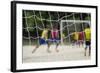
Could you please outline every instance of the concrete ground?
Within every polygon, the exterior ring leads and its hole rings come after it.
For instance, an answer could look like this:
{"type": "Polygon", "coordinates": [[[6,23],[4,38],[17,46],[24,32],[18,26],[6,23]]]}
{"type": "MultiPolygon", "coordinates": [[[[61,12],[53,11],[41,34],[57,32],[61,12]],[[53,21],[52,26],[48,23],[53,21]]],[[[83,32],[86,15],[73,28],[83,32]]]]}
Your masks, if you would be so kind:
{"type": "Polygon", "coordinates": [[[80,46],[76,46],[66,45],[67,46],[63,45],[59,45],[58,50],[59,48],[59,52],[56,52],[55,48],[56,46],[55,45],[51,45],[50,47],[51,53],[48,53],[47,50],[47,45],[44,45],[40,46],[33,54],[32,51],[35,47],[36,46],[23,46],[23,63],[36,62],[46,62],[59,61],[63,61],[78,60],[87,60],[91,58],[88,56],[88,50],[87,52],[87,56],[84,56],[84,47],[82,46],[78,47],[80,46]]]}

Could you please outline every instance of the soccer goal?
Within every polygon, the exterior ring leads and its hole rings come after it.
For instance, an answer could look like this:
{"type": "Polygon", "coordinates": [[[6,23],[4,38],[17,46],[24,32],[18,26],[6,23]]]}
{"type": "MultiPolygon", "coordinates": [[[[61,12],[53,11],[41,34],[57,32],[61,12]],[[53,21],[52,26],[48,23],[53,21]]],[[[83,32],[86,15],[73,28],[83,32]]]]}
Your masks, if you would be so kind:
{"type": "Polygon", "coordinates": [[[60,23],[60,28],[61,40],[61,44],[64,44],[64,41],[70,44],[71,42],[72,44],[72,36],[71,35],[75,32],[80,32],[84,31],[85,28],[88,24],[90,27],[90,20],[61,20],[60,23]]]}
{"type": "Polygon", "coordinates": [[[91,18],[91,14],[89,13],[83,13],[67,12],[59,12],[55,11],[57,12],[49,11],[41,11],[27,10],[23,10],[23,45],[35,45],[39,43],[39,38],[40,38],[43,31],[46,25],[49,32],[48,34],[48,38],[50,41],[51,37],[51,33],[50,33],[53,28],[53,27],[57,26],[57,28],[59,32],[59,37],[61,44],[68,44],[72,43],[72,36],[71,36],[73,32],[80,32],[84,30],[87,24],[90,25],[91,23],[90,24],[91,18]]]}

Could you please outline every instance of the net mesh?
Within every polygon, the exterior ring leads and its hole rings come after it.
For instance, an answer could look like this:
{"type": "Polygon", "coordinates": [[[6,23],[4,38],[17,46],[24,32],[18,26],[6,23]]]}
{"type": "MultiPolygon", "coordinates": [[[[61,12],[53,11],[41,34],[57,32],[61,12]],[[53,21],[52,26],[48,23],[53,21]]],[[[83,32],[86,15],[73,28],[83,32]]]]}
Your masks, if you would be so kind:
{"type": "MultiPolygon", "coordinates": [[[[72,43],[72,38],[71,36],[73,32],[79,32],[84,31],[85,28],[88,22],[89,26],[90,24],[91,18],[91,14],[89,13],[83,13],[67,12],[61,12],[45,11],[41,11],[27,10],[23,10],[23,44],[29,45],[38,44],[39,44],[39,39],[41,36],[41,34],[47,24],[48,28],[49,31],[54,28],[52,27],[57,25],[58,26],[58,30],[60,34],[59,37],[60,35],[60,39],[62,43],[72,43]],[[65,35],[64,36],[64,37],[61,36],[65,35]],[[46,25],[45,23],[46,21],[46,25]]],[[[49,33],[48,39],[52,37],[49,36],[51,36],[49,33]]]]}

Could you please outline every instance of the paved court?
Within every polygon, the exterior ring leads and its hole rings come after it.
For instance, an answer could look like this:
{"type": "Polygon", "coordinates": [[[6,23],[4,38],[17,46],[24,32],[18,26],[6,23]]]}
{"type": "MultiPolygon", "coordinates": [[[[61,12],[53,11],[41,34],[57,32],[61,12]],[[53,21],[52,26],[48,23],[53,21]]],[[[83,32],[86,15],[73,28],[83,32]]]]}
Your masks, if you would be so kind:
{"type": "Polygon", "coordinates": [[[72,46],[68,45],[70,46],[66,45],[68,46],[61,45],[58,47],[59,51],[60,52],[56,52],[55,47],[55,45],[51,45],[50,47],[51,53],[48,53],[47,50],[47,46],[45,45],[40,46],[38,49],[37,49],[35,53],[32,54],[32,50],[36,47],[34,46],[23,46],[23,63],[36,62],[46,62],[59,61],[63,61],[78,60],[87,60],[91,58],[88,56],[88,52],[86,57],[85,55],[84,57],[84,47],[80,46],[82,47],[76,46],[72,46]]]}

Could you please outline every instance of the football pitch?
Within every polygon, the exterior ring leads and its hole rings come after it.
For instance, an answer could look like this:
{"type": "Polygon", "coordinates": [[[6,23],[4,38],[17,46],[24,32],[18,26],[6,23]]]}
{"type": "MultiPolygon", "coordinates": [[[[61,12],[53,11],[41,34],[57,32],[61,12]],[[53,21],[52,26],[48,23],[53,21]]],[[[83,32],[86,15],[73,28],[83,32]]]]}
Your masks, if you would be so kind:
{"type": "Polygon", "coordinates": [[[65,45],[59,45],[58,48],[59,52],[56,52],[55,48],[56,46],[55,45],[51,45],[50,47],[50,51],[52,52],[48,53],[47,50],[47,45],[41,45],[33,54],[32,51],[35,47],[36,46],[31,46],[27,45],[29,46],[26,45],[24,46],[23,47],[23,51],[22,56],[23,58],[22,59],[23,63],[27,63],[38,62],[47,62],[62,61],[73,61],[77,60],[75,61],[80,60],[87,60],[91,59],[91,56],[88,56],[88,50],[87,52],[87,56],[84,56],[84,46],[80,46],[79,48],[79,46],[65,45]]]}

